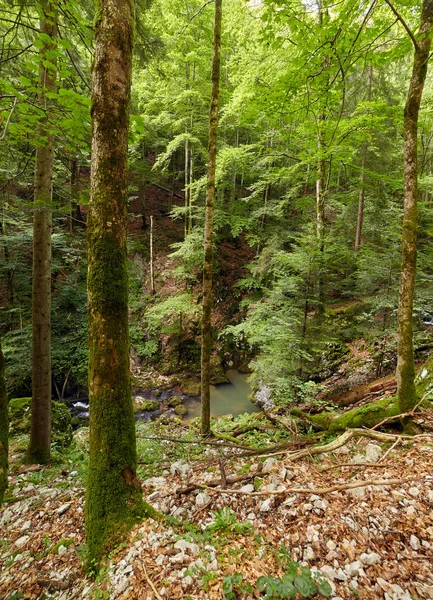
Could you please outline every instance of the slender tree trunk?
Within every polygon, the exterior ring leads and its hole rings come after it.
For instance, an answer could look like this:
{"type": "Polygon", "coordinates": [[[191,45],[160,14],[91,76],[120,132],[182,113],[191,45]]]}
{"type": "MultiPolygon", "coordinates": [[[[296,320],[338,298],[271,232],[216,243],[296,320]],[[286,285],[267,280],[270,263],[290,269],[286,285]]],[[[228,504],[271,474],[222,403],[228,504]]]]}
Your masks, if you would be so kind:
{"type": "Polygon", "coordinates": [[[8,431],[9,427],[8,418],[8,405],[4,375],[5,363],[3,354],[0,344],[0,507],[2,503],[5,491],[8,486],[8,431]]]}
{"type": "Polygon", "coordinates": [[[54,137],[52,130],[53,116],[52,101],[46,96],[56,90],[56,76],[55,61],[50,54],[55,47],[55,39],[57,35],[56,8],[51,2],[43,2],[41,7],[43,12],[40,23],[40,32],[51,38],[49,42],[43,41],[40,53],[39,78],[39,106],[45,111],[45,115],[38,128],[39,138],[43,137],[47,141],[36,148],[33,235],[32,318],[32,416],[30,441],[27,453],[27,461],[35,463],[47,463],[50,458],[51,428],[51,272],[52,196],[54,137]],[[46,67],[47,61],[51,67],[46,67]]]}
{"type": "Polygon", "coordinates": [[[211,335],[212,289],[213,245],[213,227],[216,165],[216,153],[218,118],[219,85],[220,75],[221,31],[222,9],[222,0],[215,0],[215,12],[212,67],[212,84],[209,131],[207,179],[204,248],[203,291],[202,318],[201,374],[201,431],[204,436],[210,433],[210,375],[211,335]]]}
{"type": "MultiPolygon", "coordinates": [[[[359,252],[361,245],[361,239],[364,215],[365,193],[365,172],[367,160],[368,145],[367,141],[364,141],[362,149],[360,181],[360,187],[357,222],[355,241],[355,252],[359,252]]],[[[371,99],[372,77],[373,70],[372,66],[369,66],[368,78],[367,99],[369,102],[371,99]]]]}
{"type": "Polygon", "coordinates": [[[153,295],[155,294],[154,273],[154,258],[153,245],[154,223],[154,218],[152,214],[150,217],[150,294],[153,295]]]}
{"type": "Polygon", "coordinates": [[[92,80],[92,142],[91,191],[87,231],[88,235],[89,360],[90,430],[90,447],[85,516],[89,566],[95,565],[123,536],[146,508],[142,500],[140,484],[135,471],[137,465],[134,416],[131,395],[129,357],[127,247],[127,154],[134,8],[132,0],[98,0],[94,62],[92,80]]]}
{"type": "Polygon", "coordinates": [[[70,160],[70,213],[68,221],[68,230],[70,234],[81,224],[82,217],[80,207],[78,200],[79,195],[78,191],[79,171],[79,165],[78,160],[75,158],[70,160]]]}
{"type": "Polygon", "coordinates": [[[433,27],[433,0],[423,0],[420,30],[414,56],[413,66],[404,114],[404,211],[402,231],[402,262],[400,282],[398,317],[398,326],[397,389],[399,408],[402,413],[410,411],[416,404],[416,393],[414,381],[415,376],[413,342],[413,304],[416,266],[418,213],[417,208],[417,185],[418,181],[417,164],[417,142],[418,118],[424,84],[427,72],[428,61],[431,45],[431,35],[433,27]]]}

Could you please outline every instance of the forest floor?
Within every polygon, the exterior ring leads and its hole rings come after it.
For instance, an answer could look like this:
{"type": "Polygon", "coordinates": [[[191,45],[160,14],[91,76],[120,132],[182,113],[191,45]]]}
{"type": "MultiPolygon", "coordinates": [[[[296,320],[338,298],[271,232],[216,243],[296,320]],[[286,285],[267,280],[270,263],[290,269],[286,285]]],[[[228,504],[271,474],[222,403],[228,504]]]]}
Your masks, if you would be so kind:
{"type": "Polygon", "coordinates": [[[433,434],[381,444],[363,437],[354,438],[332,451],[296,459],[285,450],[274,456],[239,456],[243,451],[224,446],[199,449],[198,445],[145,439],[149,436],[192,437],[186,425],[153,428],[151,424],[138,425],[138,446],[145,499],[169,518],[159,521],[148,520],[137,525],[125,542],[112,554],[110,563],[93,582],[83,573],[84,539],[84,514],[87,429],[77,430],[75,445],[49,468],[37,469],[21,465],[24,439],[11,440],[10,490],[0,514],[0,598],[5,600],[36,599],[116,598],[126,600],[223,599],[222,579],[240,572],[244,579],[235,587],[233,578],[226,580],[227,591],[233,584],[233,595],[226,598],[260,598],[259,592],[241,592],[244,580],[254,585],[259,576],[281,577],[291,560],[304,564],[312,573],[319,571],[330,582],[333,598],[349,598],[397,600],[433,598],[433,471],[433,434]],[[202,487],[219,481],[226,476],[229,489],[202,487]],[[332,491],[333,486],[351,487],[332,491]],[[234,476],[243,480],[229,483],[234,476]],[[191,492],[179,493],[191,486],[191,492]]]}

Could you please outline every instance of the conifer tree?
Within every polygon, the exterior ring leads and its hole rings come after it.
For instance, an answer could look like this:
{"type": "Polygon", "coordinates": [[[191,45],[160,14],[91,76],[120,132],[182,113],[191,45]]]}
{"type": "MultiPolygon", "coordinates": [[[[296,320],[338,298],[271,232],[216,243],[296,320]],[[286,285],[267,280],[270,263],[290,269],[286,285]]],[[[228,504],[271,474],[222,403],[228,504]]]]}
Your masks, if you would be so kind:
{"type": "Polygon", "coordinates": [[[56,60],[54,51],[57,32],[56,2],[46,1],[40,4],[41,15],[40,28],[42,46],[40,52],[39,79],[39,108],[45,114],[40,123],[38,132],[39,140],[36,151],[33,234],[32,319],[32,417],[31,434],[27,457],[30,462],[45,463],[50,459],[51,427],[51,271],[52,195],[53,163],[54,150],[53,115],[52,101],[49,96],[56,90],[56,60]]]}

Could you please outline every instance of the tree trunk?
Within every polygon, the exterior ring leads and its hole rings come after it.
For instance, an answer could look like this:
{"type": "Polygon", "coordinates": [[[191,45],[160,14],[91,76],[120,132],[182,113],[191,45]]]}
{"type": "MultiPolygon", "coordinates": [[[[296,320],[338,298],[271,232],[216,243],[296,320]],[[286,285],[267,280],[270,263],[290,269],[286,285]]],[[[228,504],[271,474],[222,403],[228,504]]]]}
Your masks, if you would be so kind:
{"type": "Polygon", "coordinates": [[[152,214],[150,217],[150,295],[155,295],[154,272],[154,258],[153,245],[154,223],[154,218],[152,214]]]}
{"type": "Polygon", "coordinates": [[[132,0],[99,0],[96,25],[95,54],[92,78],[92,142],[91,191],[87,230],[88,240],[89,358],[90,446],[85,517],[89,567],[98,564],[107,551],[117,543],[140,516],[146,513],[136,472],[137,465],[134,416],[131,395],[129,356],[127,246],[127,154],[134,8],[132,0]]]}
{"type": "Polygon", "coordinates": [[[216,165],[216,153],[218,118],[219,83],[220,73],[222,0],[215,0],[215,13],[212,70],[212,84],[209,131],[207,179],[204,248],[203,291],[202,318],[201,374],[201,433],[206,436],[210,431],[210,371],[211,337],[212,287],[213,245],[213,227],[216,165]]]}
{"type": "Polygon", "coordinates": [[[70,160],[70,210],[68,230],[71,235],[75,229],[82,224],[82,218],[79,201],[78,203],[79,195],[78,185],[79,179],[79,165],[78,160],[75,158],[70,160]]]}
{"type": "Polygon", "coordinates": [[[35,463],[47,463],[50,458],[51,428],[51,272],[52,194],[54,136],[52,129],[53,120],[52,101],[47,98],[47,94],[54,92],[56,88],[56,69],[47,67],[46,63],[55,66],[55,61],[50,54],[55,46],[55,39],[57,35],[57,27],[55,6],[49,2],[42,2],[43,16],[40,23],[40,32],[50,37],[50,42],[43,41],[40,53],[39,78],[39,106],[46,113],[38,128],[38,136],[47,140],[36,148],[33,232],[32,322],[32,417],[30,443],[27,453],[27,461],[35,463]]]}
{"type": "Polygon", "coordinates": [[[8,431],[9,427],[8,418],[8,406],[5,382],[4,376],[5,364],[3,353],[0,344],[0,507],[2,503],[5,491],[8,486],[8,431]]]}
{"type": "MultiPolygon", "coordinates": [[[[365,172],[367,159],[368,145],[367,141],[364,141],[362,149],[360,181],[360,187],[357,222],[355,241],[355,252],[359,252],[361,245],[361,238],[364,214],[365,194],[365,172]]],[[[367,100],[371,101],[372,76],[373,68],[369,66],[367,96],[367,100]]]]}
{"type": "Polygon", "coordinates": [[[420,30],[414,56],[413,67],[404,114],[404,210],[402,230],[402,263],[400,281],[398,316],[398,346],[397,369],[396,373],[398,389],[398,401],[400,412],[408,412],[415,406],[417,398],[414,381],[415,374],[413,344],[413,303],[416,268],[417,238],[418,215],[417,210],[417,185],[418,181],[417,164],[417,140],[418,118],[424,83],[426,76],[431,43],[430,35],[433,28],[433,0],[423,0],[420,30]]]}

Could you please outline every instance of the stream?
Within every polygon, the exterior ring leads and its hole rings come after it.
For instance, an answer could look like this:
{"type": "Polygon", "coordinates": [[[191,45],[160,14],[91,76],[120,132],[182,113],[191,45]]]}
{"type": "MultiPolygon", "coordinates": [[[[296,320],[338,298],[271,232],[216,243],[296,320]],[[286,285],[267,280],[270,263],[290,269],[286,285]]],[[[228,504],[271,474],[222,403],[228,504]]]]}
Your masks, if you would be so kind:
{"type": "MultiPolygon", "coordinates": [[[[248,397],[251,392],[250,385],[247,383],[248,375],[233,369],[226,372],[226,374],[230,382],[216,385],[211,385],[210,391],[211,411],[211,416],[221,416],[227,414],[237,415],[245,413],[250,414],[259,410],[257,406],[250,402],[248,397]]],[[[185,416],[186,420],[201,416],[201,404],[200,397],[187,396],[180,394],[176,394],[168,390],[161,393],[157,400],[163,404],[172,396],[180,396],[184,404],[188,410],[188,414],[185,416]]],[[[68,402],[72,416],[78,417],[83,424],[88,417],[88,400],[79,399],[68,402]]],[[[164,413],[173,414],[173,408],[166,411],[156,410],[136,413],[136,419],[147,421],[155,419],[164,413]]],[[[153,398],[153,392],[148,390],[138,395],[148,398],[153,398]]]]}

